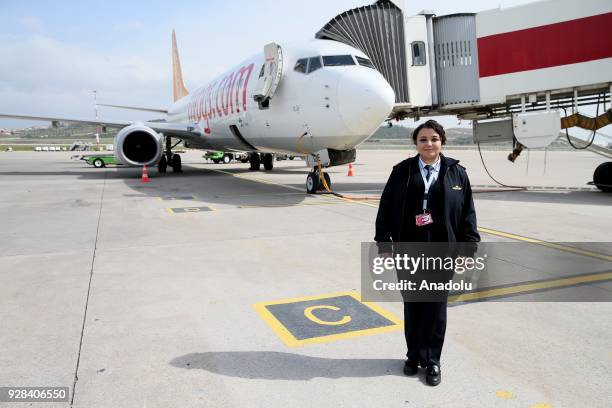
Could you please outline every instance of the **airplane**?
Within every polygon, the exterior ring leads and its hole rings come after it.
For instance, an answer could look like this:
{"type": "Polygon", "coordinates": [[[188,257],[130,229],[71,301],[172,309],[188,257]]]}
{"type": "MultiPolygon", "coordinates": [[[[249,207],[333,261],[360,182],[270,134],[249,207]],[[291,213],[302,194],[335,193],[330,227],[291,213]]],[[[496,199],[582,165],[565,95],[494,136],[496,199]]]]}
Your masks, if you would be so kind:
{"type": "Polygon", "coordinates": [[[155,109],[113,105],[109,106],[161,113],[166,115],[163,120],[140,122],[87,120],[63,117],[37,116],[0,113],[0,117],[58,122],[94,124],[108,128],[120,128],[114,140],[114,153],[121,163],[134,166],[157,165],[159,173],[165,173],[169,165],[175,173],[182,171],[181,156],[172,152],[173,138],[183,142],[186,147],[205,150],[249,152],[250,169],[257,172],[263,163],[265,171],[273,170],[274,154],[301,155],[312,170],[307,174],[306,187],[307,193],[315,193],[325,185],[329,188],[331,180],[321,168],[354,162],[356,155],[355,147],[369,137],[388,118],[394,107],[395,93],[387,81],[362,51],[337,41],[318,39],[296,44],[266,44],[264,50],[223,73],[209,83],[190,92],[185,88],[174,29],[172,33],[173,103],[168,109],[155,109]]]}

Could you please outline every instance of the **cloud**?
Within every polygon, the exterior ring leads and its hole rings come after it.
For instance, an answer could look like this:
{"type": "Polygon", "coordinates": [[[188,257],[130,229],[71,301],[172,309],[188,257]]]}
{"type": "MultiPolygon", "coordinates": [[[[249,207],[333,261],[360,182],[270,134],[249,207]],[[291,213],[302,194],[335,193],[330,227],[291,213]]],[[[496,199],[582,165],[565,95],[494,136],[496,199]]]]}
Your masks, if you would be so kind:
{"type": "MultiPolygon", "coordinates": [[[[0,36],[0,112],[11,113],[59,115],[77,117],[91,117],[93,113],[93,99],[91,90],[98,90],[98,102],[157,107],[163,108],[168,106],[171,101],[171,75],[169,58],[163,64],[151,57],[127,55],[113,55],[97,52],[41,35],[36,34],[26,38],[4,35],[0,36]]],[[[109,119],[145,119],[143,113],[115,111],[104,115],[109,119]]]]}
{"type": "Polygon", "coordinates": [[[44,23],[39,19],[35,17],[31,16],[24,16],[16,18],[17,22],[23,26],[27,29],[32,32],[40,32],[44,31],[44,23]]]}

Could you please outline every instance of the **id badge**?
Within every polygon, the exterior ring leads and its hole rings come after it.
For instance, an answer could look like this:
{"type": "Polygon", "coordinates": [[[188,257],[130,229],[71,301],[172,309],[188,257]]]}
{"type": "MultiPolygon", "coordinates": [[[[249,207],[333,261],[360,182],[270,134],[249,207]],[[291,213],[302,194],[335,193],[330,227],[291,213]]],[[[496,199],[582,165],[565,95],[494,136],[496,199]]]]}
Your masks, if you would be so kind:
{"type": "Polygon", "coordinates": [[[433,223],[433,219],[431,214],[429,213],[424,213],[416,216],[416,225],[420,227],[423,226],[428,225],[433,223]]]}

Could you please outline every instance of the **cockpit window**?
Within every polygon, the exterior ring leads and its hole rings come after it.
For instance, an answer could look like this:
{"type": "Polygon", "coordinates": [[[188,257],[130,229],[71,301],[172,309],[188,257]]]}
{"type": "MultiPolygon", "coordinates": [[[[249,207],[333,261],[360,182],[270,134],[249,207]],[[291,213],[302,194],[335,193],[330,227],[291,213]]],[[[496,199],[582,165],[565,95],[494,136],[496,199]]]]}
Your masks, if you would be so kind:
{"type": "MultiPolygon", "coordinates": [[[[298,59],[293,69],[297,72],[308,74],[322,68],[324,66],[343,66],[356,65],[352,55],[335,55],[333,56],[318,56],[298,59]]],[[[356,57],[364,61],[359,63],[374,69],[371,61],[366,58],[356,57]]]]}
{"type": "Polygon", "coordinates": [[[321,57],[317,56],[318,57],[312,57],[309,59],[309,63],[307,72],[310,73],[319,69],[322,68],[321,57]]]}
{"type": "Polygon", "coordinates": [[[342,66],[355,65],[352,55],[335,55],[333,56],[323,56],[323,62],[324,66],[342,66]]]}
{"type": "Polygon", "coordinates": [[[376,69],[372,62],[369,59],[358,56],[355,57],[360,66],[361,65],[369,68],[376,69]]]}
{"type": "Polygon", "coordinates": [[[297,72],[305,73],[307,72],[308,58],[301,58],[303,59],[299,59],[296,63],[294,69],[297,72]]]}

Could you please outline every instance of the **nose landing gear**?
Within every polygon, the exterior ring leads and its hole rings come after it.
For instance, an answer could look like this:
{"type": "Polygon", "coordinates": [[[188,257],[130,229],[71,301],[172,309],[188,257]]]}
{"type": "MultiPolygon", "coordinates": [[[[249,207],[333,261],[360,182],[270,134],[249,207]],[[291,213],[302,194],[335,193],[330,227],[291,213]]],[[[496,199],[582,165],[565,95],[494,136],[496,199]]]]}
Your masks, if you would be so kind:
{"type": "Polygon", "coordinates": [[[322,169],[316,168],[307,175],[306,182],[306,187],[307,193],[311,194],[315,194],[319,191],[324,191],[331,192],[331,179],[328,173],[322,171],[322,169]],[[323,180],[321,180],[321,173],[323,177],[323,180]]]}

